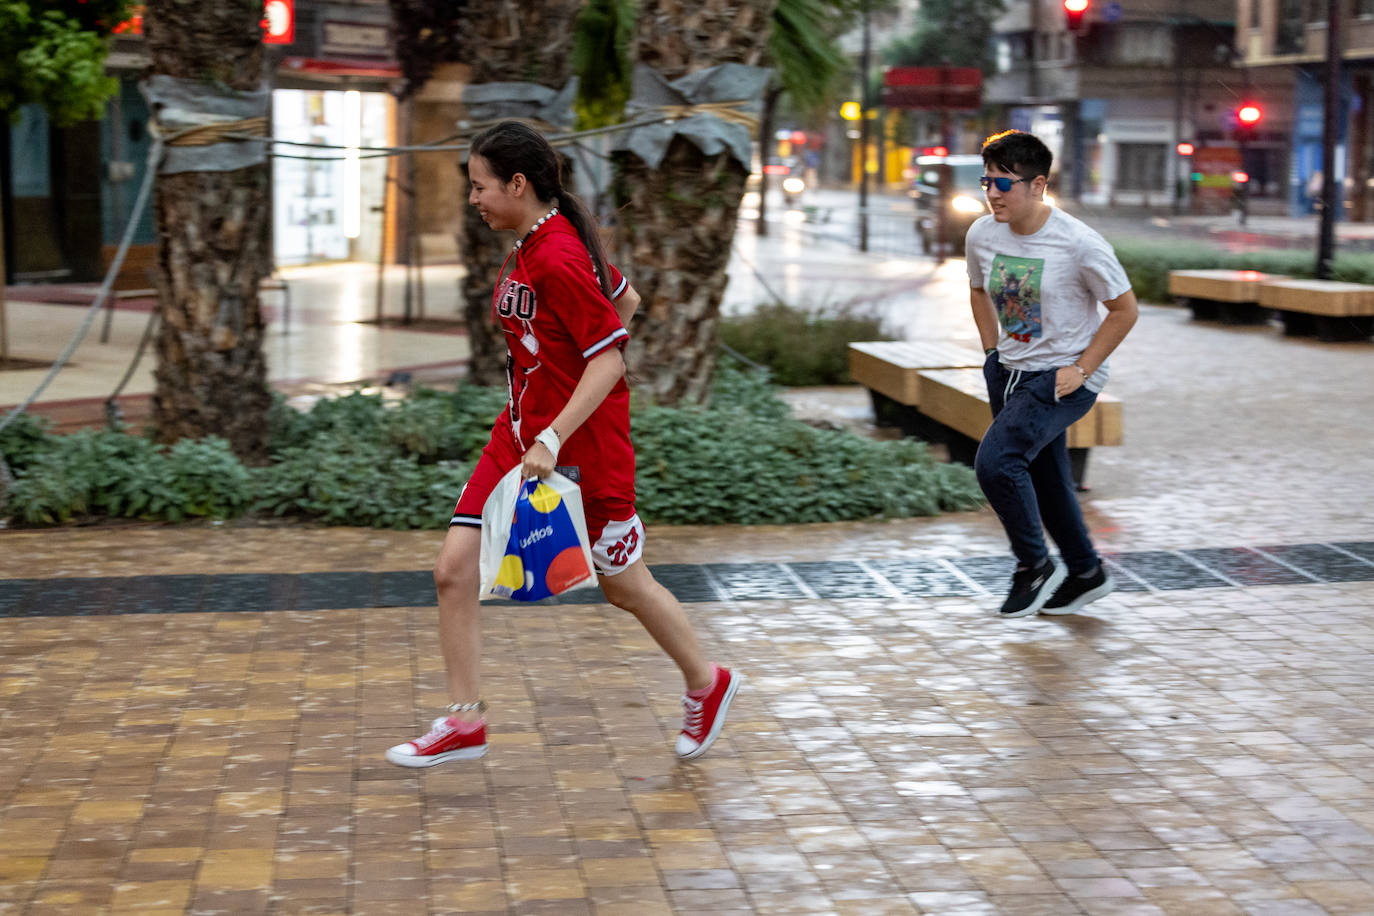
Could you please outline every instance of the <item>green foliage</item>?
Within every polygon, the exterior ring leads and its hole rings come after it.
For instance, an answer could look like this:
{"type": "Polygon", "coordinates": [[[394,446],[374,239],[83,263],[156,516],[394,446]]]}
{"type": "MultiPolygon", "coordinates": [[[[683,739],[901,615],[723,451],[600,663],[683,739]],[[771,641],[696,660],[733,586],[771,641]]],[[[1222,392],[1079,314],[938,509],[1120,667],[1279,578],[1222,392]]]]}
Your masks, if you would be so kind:
{"type": "MultiPolygon", "coordinates": [[[[1230,252],[1199,244],[1183,242],[1130,242],[1114,242],[1117,255],[1128,275],[1137,298],[1143,301],[1162,303],[1171,301],[1168,286],[1168,271],[1190,269],[1233,269],[1252,270],[1301,278],[1311,278],[1315,271],[1315,256],[1313,251],[1276,249],[1230,252]]],[[[1332,279],[1374,285],[1374,254],[1342,254],[1332,264],[1332,279]]]]}
{"type": "Polygon", "coordinates": [[[992,23],[1004,12],[1004,0],[923,0],[920,6],[916,26],[913,32],[892,42],[883,49],[882,56],[887,64],[895,66],[931,66],[942,65],[978,67],[986,74],[994,72],[992,53],[992,23]]]}
{"type": "Polygon", "coordinates": [[[781,418],[727,368],[721,374],[725,388],[718,387],[710,408],[648,408],[633,417],[633,433],[638,457],[636,483],[638,509],[647,522],[679,524],[774,524],[917,516],[975,508],[984,502],[970,468],[934,462],[925,444],[914,440],[878,441],[843,432],[816,429],[796,420],[781,418]],[[746,404],[721,393],[725,390],[749,395],[746,404]]]}
{"type": "Polygon", "coordinates": [[[28,465],[16,471],[16,481],[4,510],[17,520],[30,524],[64,523],[85,517],[122,517],[178,521],[193,517],[226,518],[241,514],[251,499],[249,472],[236,459],[226,441],[215,437],[180,442],[165,451],[150,441],[121,432],[85,430],[68,436],[49,436],[33,453],[28,465]]]}
{"type": "Polygon", "coordinates": [[[589,0],[577,15],[572,53],[572,66],[579,79],[578,93],[575,102],[579,130],[606,126],[620,122],[631,91],[632,69],[628,50],[635,23],[636,7],[634,0],[589,0]]]}
{"type": "Polygon", "coordinates": [[[104,73],[108,31],[126,17],[128,4],[120,0],[101,0],[35,3],[18,0],[0,0],[0,110],[12,113],[24,104],[40,103],[58,126],[102,117],[104,103],[118,89],[118,81],[104,73]]]}
{"type": "Polygon", "coordinates": [[[49,424],[47,420],[28,413],[20,413],[4,429],[0,430],[0,456],[13,471],[25,468],[34,461],[43,446],[47,441],[46,437],[49,424]]]}
{"type": "MultiPolygon", "coordinates": [[[[0,447],[15,467],[16,482],[2,511],[16,522],[38,526],[119,517],[172,521],[194,518],[229,518],[249,512],[259,516],[306,518],[320,523],[396,528],[442,528],[504,402],[504,391],[465,386],[455,393],[421,390],[399,403],[360,393],[320,401],[308,412],[296,412],[278,400],[272,414],[274,461],[267,467],[245,469],[221,439],[184,440],[167,449],[126,432],[86,431],[64,436],[47,435],[38,421],[19,421],[0,435],[0,447]]],[[[978,506],[982,498],[968,468],[933,463],[922,442],[878,442],[847,433],[817,430],[792,419],[764,375],[724,366],[718,373],[709,409],[647,408],[631,418],[639,454],[638,485],[640,511],[650,520],[672,523],[775,523],[921,515],[978,506]]]]}
{"type": "Polygon", "coordinates": [[[843,310],[833,310],[811,313],[779,303],[759,307],[748,315],[723,319],[720,325],[721,341],[751,361],[769,367],[777,384],[788,386],[839,385],[851,383],[848,371],[848,344],[855,341],[891,339],[881,331],[881,324],[877,319],[843,310]]]}
{"type": "Polygon", "coordinates": [[[779,0],[772,15],[773,27],[769,37],[768,48],[778,83],[790,96],[798,108],[815,111],[828,103],[837,87],[838,80],[848,70],[848,60],[838,46],[838,36],[853,26],[852,16],[846,16],[840,5],[828,0],[779,0]]]}

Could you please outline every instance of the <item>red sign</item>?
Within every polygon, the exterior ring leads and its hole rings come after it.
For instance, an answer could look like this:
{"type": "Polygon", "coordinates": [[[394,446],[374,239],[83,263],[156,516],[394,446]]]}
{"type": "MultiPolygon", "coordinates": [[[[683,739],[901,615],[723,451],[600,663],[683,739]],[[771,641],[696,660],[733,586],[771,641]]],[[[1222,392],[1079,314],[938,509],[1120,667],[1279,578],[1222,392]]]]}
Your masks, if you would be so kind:
{"type": "Polygon", "coordinates": [[[264,4],[264,17],[261,24],[264,32],[263,43],[289,45],[295,42],[295,0],[267,0],[264,4]]]}
{"type": "MultiPolygon", "coordinates": [[[[267,0],[264,4],[264,16],[260,23],[264,33],[263,42],[273,44],[294,44],[295,26],[295,0],[267,0]]],[[[117,35],[143,35],[144,5],[140,4],[132,7],[130,11],[130,18],[116,25],[111,31],[117,35]]]]}
{"type": "Polygon", "coordinates": [[[969,67],[891,67],[884,72],[882,102],[889,107],[913,109],[944,109],[964,110],[981,108],[982,75],[980,69],[969,67]]]}

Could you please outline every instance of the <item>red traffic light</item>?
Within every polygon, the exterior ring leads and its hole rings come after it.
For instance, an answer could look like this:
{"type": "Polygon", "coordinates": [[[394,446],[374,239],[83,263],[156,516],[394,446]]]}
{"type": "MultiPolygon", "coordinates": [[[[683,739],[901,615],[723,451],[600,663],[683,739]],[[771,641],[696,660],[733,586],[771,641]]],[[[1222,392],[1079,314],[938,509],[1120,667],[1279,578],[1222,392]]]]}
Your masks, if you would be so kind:
{"type": "Polygon", "coordinates": [[[1082,26],[1084,16],[1090,5],[1090,0],[1063,0],[1067,28],[1071,31],[1079,31],[1082,26]]]}
{"type": "Polygon", "coordinates": [[[925,155],[939,157],[945,157],[949,155],[947,147],[943,146],[927,146],[921,148],[921,155],[925,155]]]}
{"type": "Polygon", "coordinates": [[[1176,152],[1181,156],[1191,156],[1195,153],[1195,148],[1193,144],[1188,142],[1179,142],[1176,146],[1176,152]]]}
{"type": "Polygon", "coordinates": [[[1236,114],[1238,122],[1242,125],[1248,127],[1252,127],[1259,123],[1263,116],[1263,112],[1259,106],[1252,103],[1247,103],[1237,109],[1236,114]]]}
{"type": "Polygon", "coordinates": [[[1231,175],[1233,181],[1237,184],[1246,184],[1249,180],[1249,174],[1243,171],[1234,171],[1231,175]]]}

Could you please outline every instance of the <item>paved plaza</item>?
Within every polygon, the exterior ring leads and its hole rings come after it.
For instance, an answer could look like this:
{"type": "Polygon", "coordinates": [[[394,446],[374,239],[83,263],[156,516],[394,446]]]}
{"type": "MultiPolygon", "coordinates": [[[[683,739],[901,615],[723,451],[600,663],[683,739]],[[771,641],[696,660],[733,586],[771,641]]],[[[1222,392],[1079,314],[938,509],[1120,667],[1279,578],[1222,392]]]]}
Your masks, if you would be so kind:
{"type": "MultiPolygon", "coordinates": [[[[913,520],[763,528],[650,527],[646,560],[681,598],[711,655],[748,676],[722,738],[701,761],[677,763],[671,741],[681,721],[679,676],[632,618],[582,593],[545,605],[493,604],[484,616],[491,751],[484,759],[415,772],[386,764],[384,748],[420,733],[445,702],[428,571],[442,534],[246,524],[130,525],[0,533],[0,914],[712,914],[716,913],[959,914],[1374,914],[1374,440],[1374,346],[1284,338],[1277,328],[1206,326],[1171,305],[1150,304],[1113,364],[1110,390],[1125,403],[1125,445],[1093,450],[1082,504],[1122,588],[1075,617],[995,619],[1012,559],[989,510],[913,520]]],[[[971,334],[962,261],[879,258],[788,232],[738,243],[731,305],[748,307],[747,268],[819,307],[842,291],[913,340],[971,334]]],[[[460,362],[462,337],[348,327],[323,295],[297,297],[293,382],[336,383],[329,347],[368,372],[460,362]]],[[[814,395],[816,408],[862,414],[861,392],[814,395]]]]}

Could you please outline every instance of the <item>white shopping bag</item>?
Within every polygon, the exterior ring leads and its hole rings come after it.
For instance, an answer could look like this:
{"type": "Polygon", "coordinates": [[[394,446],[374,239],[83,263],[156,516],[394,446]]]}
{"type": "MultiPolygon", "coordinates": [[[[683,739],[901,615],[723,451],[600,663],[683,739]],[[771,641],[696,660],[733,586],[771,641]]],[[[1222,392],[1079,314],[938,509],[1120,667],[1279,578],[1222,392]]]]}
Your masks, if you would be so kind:
{"type": "Polygon", "coordinates": [[[498,483],[483,508],[479,565],[480,573],[479,600],[499,598],[534,602],[579,587],[596,584],[594,568],[578,484],[555,472],[545,479],[522,480],[522,467],[516,466],[498,483]]]}

